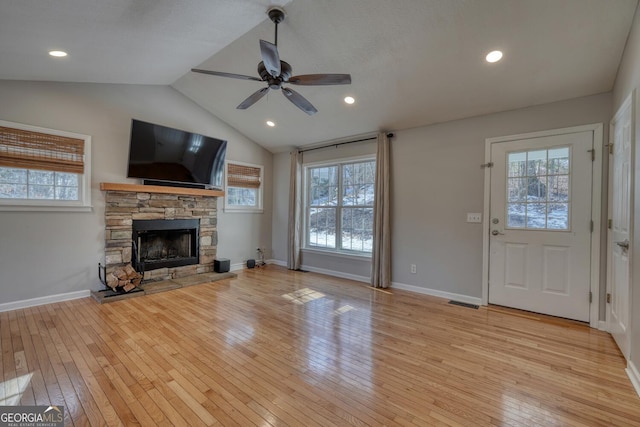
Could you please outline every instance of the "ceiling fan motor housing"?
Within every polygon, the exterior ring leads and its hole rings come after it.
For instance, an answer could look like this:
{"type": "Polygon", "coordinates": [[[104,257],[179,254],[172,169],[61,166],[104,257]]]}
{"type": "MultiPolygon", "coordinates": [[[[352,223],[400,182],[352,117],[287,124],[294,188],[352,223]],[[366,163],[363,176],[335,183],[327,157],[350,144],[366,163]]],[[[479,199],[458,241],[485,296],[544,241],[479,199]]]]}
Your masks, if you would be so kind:
{"type": "Polygon", "coordinates": [[[281,65],[281,72],[280,76],[276,78],[271,75],[267,70],[262,60],[258,65],[257,71],[261,78],[268,83],[271,89],[279,89],[283,83],[288,81],[292,74],[292,68],[288,63],[284,61],[280,61],[281,65]]]}

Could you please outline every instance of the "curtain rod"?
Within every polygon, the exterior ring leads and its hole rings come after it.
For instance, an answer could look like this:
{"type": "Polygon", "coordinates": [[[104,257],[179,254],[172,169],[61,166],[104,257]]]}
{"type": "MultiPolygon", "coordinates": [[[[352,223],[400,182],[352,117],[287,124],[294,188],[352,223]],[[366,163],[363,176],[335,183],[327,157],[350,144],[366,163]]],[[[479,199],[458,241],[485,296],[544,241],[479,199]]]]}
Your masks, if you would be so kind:
{"type": "MultiPolygon", "coordinates": [[[[355,140],[332,144],[311,148],[304,150],[299,150],[300,153],[302,153],[319,149],[333,147],[337,148],[339,146],[353,143],[367,141],[371,140],[375,140],[378,138],[376,137],[368,137],[370,138],[366,138],[355,140]]],[[[388,133],[386,137],[391,138],[395,135],[392,133],[388,133]]]]}

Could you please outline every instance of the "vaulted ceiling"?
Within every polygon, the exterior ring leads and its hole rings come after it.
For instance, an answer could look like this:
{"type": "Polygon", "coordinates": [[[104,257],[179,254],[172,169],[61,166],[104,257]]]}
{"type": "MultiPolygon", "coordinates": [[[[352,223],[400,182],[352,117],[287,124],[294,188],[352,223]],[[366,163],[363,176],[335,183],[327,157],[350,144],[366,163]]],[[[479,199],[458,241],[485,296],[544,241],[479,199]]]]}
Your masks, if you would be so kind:
{"type": "Polygon", "coordinates": [[[638,0],[279,0],[56,0],[3,1],[0,5],[0,79],[170,85],[253,140],[272,151],[381,130],[397,130],[593,94],[611,91],[638,0]],[[282,59],[293,65],[293,74],[351,73],[353,84],[342,86],[292,86],[320,111],[311,117],[298,109],[276,90],[245,111],[234,107],[265,83],[191,73],[191,67],[255,76],[260,58],[259,39],[274,42],[274,26],[265,13],[271,4],[285,7],[287,16],[279,26],[278,48],[282,59]],[[504,52],[503,60],[490,65],[483,57],[495,48],[504,52]],[[67,58],[53,59],[46,54],[52,48],[68,51],[67,58]],[[357,99],[353,105],[344,104],[343,99],[347,94],[357,99]],[[265,125],[266,119],[276,123],[272,129],[265,125]]]}

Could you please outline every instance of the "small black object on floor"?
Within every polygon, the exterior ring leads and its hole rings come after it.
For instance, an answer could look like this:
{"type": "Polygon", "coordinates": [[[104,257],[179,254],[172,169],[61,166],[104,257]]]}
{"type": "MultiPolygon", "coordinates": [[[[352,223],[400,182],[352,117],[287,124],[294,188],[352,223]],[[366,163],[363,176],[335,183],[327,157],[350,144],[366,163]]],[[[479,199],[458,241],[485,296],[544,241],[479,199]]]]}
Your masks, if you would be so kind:
{"type": "Polygon", "coordinates": [[[451,300],[447,303],[454,305],[456,305],[469,308],[477,309],[480,307],[477,305],[463,302],[451,300]]]}
{"type": "Polygon", "coordinates": [[[305,273],[309,272],[308,270],[298,269],[293,270],[295,271],[305,273]]]}

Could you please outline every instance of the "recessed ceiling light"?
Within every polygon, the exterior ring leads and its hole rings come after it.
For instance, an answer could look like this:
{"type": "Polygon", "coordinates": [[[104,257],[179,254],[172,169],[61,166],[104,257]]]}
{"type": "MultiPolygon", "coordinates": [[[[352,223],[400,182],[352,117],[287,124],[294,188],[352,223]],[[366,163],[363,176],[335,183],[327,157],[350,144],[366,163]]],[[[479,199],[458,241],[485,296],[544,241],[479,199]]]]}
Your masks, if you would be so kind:
{"type": "Polygon", "coordinates": [[[275,123],[273,121],[269,120],[267,121],[266,122],[267,126],[272,127],[276,126],[275,125],[275,123]]]}
{"type": "Polygon", "coordinates": [[[51,50],[53,51],[49,51],[49,55],[55,57],[65,57],[67,56],[67,52],[56,50],[51,50]]]}
{"type": "Polygon", "coordinates": [[[494,63],[498,61],[503,57],[503,53],[499,50],[495,50],[487,54],[486,59],[487,62],[494,63]]]}
{"type": "Polygon", "coordinates": [[[352,104],[356,101],[355,100],[353,97],[349,96],[348,96],[344,98],[344,102],[348,104],[352,104]]]}

